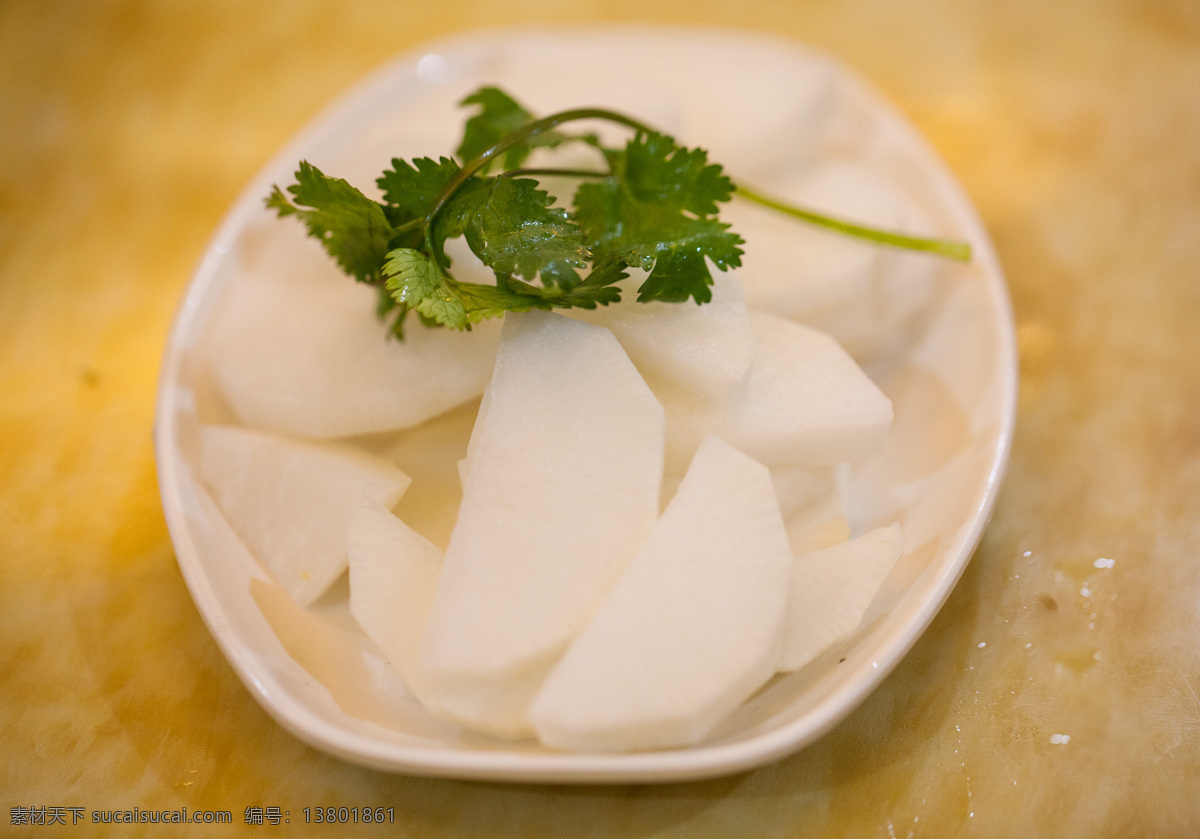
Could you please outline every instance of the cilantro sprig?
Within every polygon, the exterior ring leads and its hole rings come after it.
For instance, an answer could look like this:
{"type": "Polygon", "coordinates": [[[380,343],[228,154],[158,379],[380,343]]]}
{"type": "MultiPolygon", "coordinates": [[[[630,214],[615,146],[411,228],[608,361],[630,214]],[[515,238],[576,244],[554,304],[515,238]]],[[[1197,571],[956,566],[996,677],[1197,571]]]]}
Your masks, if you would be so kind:
{"type": "Polygon", "coordinates": [[[649,272],[638,289],[638,301],[701,302],[711,300],[711,265],[722,271],[741,265],[742,239],[718,218],[719,206],[736,195],[809,222],[879,243],[934,252],[962,260],[970,257],[966,244],[906,236],[857,225],[780,202],[734,183],[702,148],[690,148],[628,116],[602,108],[575,108],[538,119],[498,87],[483,87],[460,103],[479,109],[466,122],[456,158],[396,160],[376,181],[383,200],[374,200],[344,180],[329,176],[302,160],[286,193],[275,185],[265,202],[281,216],[296,215],[346,274],[380,289],[380,315],[392,317],[392,332],[402,337],[406,314],[412,309],[423,322],[462,329],[505,312],[609,305],[620,301],[619,283],[633,266],[649,272]],[[522,169],[534,149],[581,142],[595,150],[598,169],[522,169]],[[453,276],[445,242],[458,236],[494,274],[495,285],[459,281],[453,276]],[[626,126],[633,134],[623,146],[604,146],[595,134],[569,134],[559,127],[584,120],[602,120],[626,126]],[[578,182],[569,210],[560,207],[534,176],[565,175],[578,182]]]}

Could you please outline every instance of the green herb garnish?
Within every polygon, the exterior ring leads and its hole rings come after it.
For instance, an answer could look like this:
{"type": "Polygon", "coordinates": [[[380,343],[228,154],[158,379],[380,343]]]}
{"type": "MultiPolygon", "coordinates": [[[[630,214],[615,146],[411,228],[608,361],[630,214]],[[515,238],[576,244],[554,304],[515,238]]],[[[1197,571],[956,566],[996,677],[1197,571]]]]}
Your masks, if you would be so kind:
{"type": "Polygon", "coordinates": [[[496,87],[483,87],[460,103],[479,109],[467,121],[455,158],[396,160],[377,180],[383,201],[372,200],[344,180],[328,176],[302,160],[287,194],[275,185],[265,202],[282,216],[297,215],[347,274],[380,289],[380,315],[393,315],[392,331],[402,337],[406,312],[414,309],[423,322],[461,329],[504,312],[606,305],[620,301],[619,282],[631,266],[650,272],[638,290],[638,301],[708,302],[713,280],[708,263],[723,271],[741,265],[742,239],[718,218],[718,206],[735,195],[829,229],[882,244],[928,251],[961,260],[970,258],[967,244],[907,236],[861,226],[780,202],[733,183],[702,149],[690,149],[632,118],[601,108],[572,109],[538,119],[496,87]],[[534,148],[556,146],[581,142],[596,150],[597,169],[521,169],[534,148]],[[444,243],[459,235],[496,276],[496,285],[461,282],[453,278],[444,243]],[[623,147],[605,147],[594,134],[567,134],[558,127],[581,120],[606,120],[634,131],[623,147]],[[559,207],[533,176],[564,175],[577,181],[571,212],[559,207]]]}

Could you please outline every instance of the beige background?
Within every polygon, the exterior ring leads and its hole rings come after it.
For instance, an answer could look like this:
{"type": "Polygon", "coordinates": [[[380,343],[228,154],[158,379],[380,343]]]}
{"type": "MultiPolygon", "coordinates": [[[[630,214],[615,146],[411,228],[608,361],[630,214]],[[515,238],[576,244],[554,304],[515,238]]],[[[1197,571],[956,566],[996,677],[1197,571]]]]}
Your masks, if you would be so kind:
{"type": "MultiPolygon", "coordinates": [[[[0,834],[39,832],[11,825],[12,807],[232,809],[232,828],[195,826],[194,835],[303,833],[301,808],[328,805],[393,807],[391,835],[640,837],[1189,836],[1200,832],[1200,122],[1200,6],[1190,2],[981,2],[645,3],[177,2],[64,3],[9,0],[0,6],[0,834]],[[264,715],[219,654],[179,577],[159,507],[150,434],[158,358],[187,278],[220,217],[252,175],[294,131],[346,87],[390,57],[430,38],[476,26],[652,20],[778,32],[832,51],[884,89],[938,147],[978,205],[1008,273],[1019,326],[1022,390],[1011,472],[982,545],[944,611],[907,659],[861,709],[813,748],[756,772],[709,782],[656,787],[550,788],[413,779],[364,771],[305,748],[264,715]],[[245,827],[242,812],[251,804],[291,810],[291,827],[245,827]]],[[[385,835],[384,829],[320,827],[307,835],[385,835]]]]}

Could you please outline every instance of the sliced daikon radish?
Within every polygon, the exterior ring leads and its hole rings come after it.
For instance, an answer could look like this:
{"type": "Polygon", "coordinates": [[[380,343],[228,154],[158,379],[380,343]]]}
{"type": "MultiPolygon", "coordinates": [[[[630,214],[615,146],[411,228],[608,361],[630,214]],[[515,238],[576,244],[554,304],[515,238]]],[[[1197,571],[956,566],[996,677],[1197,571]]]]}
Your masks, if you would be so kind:
{"type": "Polygon", "coordinates": [[[858,627],[870,603],[903,551],[903,539],[899,524],[893,524],[840,544],[797,556],[793,567],[783,650],[779,666],[780,671],[795,670],[808,663],[826,649],[850,636],[858,627]]]}
{"type": "Polygon", "coordinates": [[[849,539],[851,534],[844,491],[843,467],[776,467],[770,469],[793,554],[798,554],[834,545],[849,539]]]}
{"type": "Polygon", "coordinates": [[[849,99],[844,89],[844,72],[829,57],[807,56],[793,64],[783,65],[768,50],[740,55],[738,70],[762,73],[758,78],[771,79],[770,84],[744,84],[724,61],[705,62],[677,80],[678,89],[701,92],[695,101],[683,96],[682,125],[674,136],[687,137],[691,144],[709,150],[711,160],[736,162],[738,178],[750,183],[768,183],[790,167],[812,165],[813,161],[829,158],[829,128],[851,121],[845,114],[849,99]]]}
{"type": "MultiPolygon", "coordinates": [[[[441,677],[425,684],[425,692],[420,698],[427,710],[439,718],[456,723],[475,732],[509,740],[530,739],[535,733],[527,716],[529,704],[540,688],[553,662],[545,662],[500,677],[449,682],[441,677]]],[[[429,671],[425,669],[421,672],[429,677],[429,671]]]]}
{"type": "MultiPolygon", "coordinates": [[[[873,355],[894,341],[906,322],[930,300],[942,262],[938,257],[874,244],[803,223],[748,202],[734,200],[722,214],[747,241],[742,267],[737,270],[748,306],[793,319],[832,334],[847,351],[859,358],[873,355]]],[[[923,207],[888,174],[860,163],[842,160],[821,164],[777,185],[779,198],[827,214],[887,230],[926,236],[938,228],[923,207]]]]}
{"type": "Polygon", "coordinates": [[[419,646],[432,603],[442,563],[442,554],[438,548],[381,505],[363,504],[351,517],[347,532],[350,592],[349,610],[368,636],[382,651],[415,696],[424,694],[424,681],[418,667],[419,646]]]}
{"type": "Polygon", "coordinates": [[[757,341],[757,354],[742,388],[727,400],[706,399],[665,385],[656,389],[667,418],[667,470],[678,472],[707,433],[714,433],[766,465],[820,466],[858,460],[874,452],[883,441],[892,420],[891,403],[833,338],[816,330],[765,313],[753,312],[750,319],[757,341]]]}
{"type": "Polygon", "coordinates": [[[781,514],[786,519],[794,513],[838,491],[837,466],[773,466],[770,470],[781,514]]]}
{"type": "Polygon", "coordinates": [[[833,511],[835,505],[822,503],[798,512],[785,520],[790,546],[794,554],[798,555],[840,544],[850,539],[852,532],[846,514],[833,511]]]}
{"type": "Polygon", "coordinates": [[[543,743],[573,751],[611,751],[692,745],[771,676],[778,662],[792,560],[768,469],[716,438],[707,437],[658,525],[589,624],[567,650],[531,706],[529,716],[543,743]]]}
{"type": "MultiPolygon", "coordinates": [[[[550,313],[534,312],[506,316],[495,372],[469,447],[459,516],[449,544],[422,654],[435,683],[435,709],[449,715],[458,695],[480,695],[480,686],[508,679],[516,683],[552,661],[580,629],[657,522],[662,474],[663,421],[661,408],[612,334],[606,329],[550,313]]],[[[480,727],[491,725],[481,711],[480,727]]]]}
{"type": "Polygon", "coordinates": [[[524,713],[531,697],[545,676],[545,667],[530,678],[500,679],[448,694],[432,695],[429,680],[420,662],[420,645],[432,606],[442,565],[442,552],[397,517],[378,505],[364,505],[355,512],[348,529],[351,613],[399,673],[411,693],[424,704],[437,708],[439,716],[467,725],[478,731],[511,739],[532,735],[524,713]]]}
{"type": "Polygon", "coordinates": [[[236,299],[217,313],[208,342],[212,375],[237,418],[245,425],[299,437],[322,439],[411,427],[480,395],[490,375],[500,328],[498,323],[484,321],[469,332],[426,327],[410,316],[403,342],[388,337],[385,325],[376,315],[377,291],[346,278],[299,225],[279,225],[270,242],[248,257],[249,264],[238,282],[236,299]],[[276,238],[286,241],[287,249],[274,242],[276,238]]]}
{"type": "Polygon", "coordinates": [[[461,484],[456,465],[465,456],[479,407],[479,402],[471,401],[420,425],[393,435],[382,453],[412,478],[413,482],[393,512],[438,547],[439,552],[444,551],[453,528],[461,500],[461,484]]]}
{"type": "Polygon", "coordinates": [[[370,501],[388,508],[396,503],[410,483],[408,476],[390,463],[346,446],[295,442],[279,436],[227,426],[201,426],[198,471],[231,526],[254,555],[273,572],[286,591],[303,607],[312,603],[347,568],[346,529],[352,513],[361,502],[370,501]]]}
{"type": "Polygon", "coordinates": [[[731,273],[715,272],[711,299],[707,304],[654,302],[634,304],[637,286],[645,277],[641,274],[622,283],[622,304],[572,311],[572,316],[610,329],[643,375],[649,378],[664,379],[691,391],[715,398],[728,396],[740,385],[754,356],[755,342],[739,281],[731,273]]]}
{"type": "Polygon", "coordinates": [[[674,475],[664,475],[660,497],[660,509],[665,509],[675,494],[682,480],[682,476],[674,475]]]}

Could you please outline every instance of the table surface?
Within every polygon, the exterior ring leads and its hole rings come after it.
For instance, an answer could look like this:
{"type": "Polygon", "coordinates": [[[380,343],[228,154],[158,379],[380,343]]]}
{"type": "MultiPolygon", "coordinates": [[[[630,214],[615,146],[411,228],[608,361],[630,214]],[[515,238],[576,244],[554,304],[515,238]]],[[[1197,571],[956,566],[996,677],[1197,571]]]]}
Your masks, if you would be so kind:
{"type": "MultiPolygon", "coordinates": [[[[297,2],[285,4],[214,2],[6,3],[0,6],[0,562],[0,833],[22,834],[23,807],[83,812],[110,809],[231,810],[232,825],[195,827],[196,835],[303,832],[303,807],[389,807],[395,835],[632,837],[1185,836],[1200,826],[1200,249],[1200,8],[1186,0],[1097,3],[878,2],[733,4],[713,1],[455,4],[297,2]],[[251,176],[308,118],[379,63],[430,38],[480,26],[595,22],[682,22],[783,34],[830,51],[871,79],[928,135],[979,207],[1007,272],[1018,324],[1022,390],[1010,472],[982,544],[942,613],[908,657],[856,713],[810,749],[754,772],[706,782],[642,787],[540,787],[407,778],[358,769],[306,747],[269,720],[225,662],[198,615],[177,569],[160,508],[151,439],[156,372],[174,309],[215,225],[251,176]],[[253,805],[290,811],[289,827],[247,826],[244,811],[253,805]]],[[[319,835],[384,833],[324,824],[319,835]]]]}

